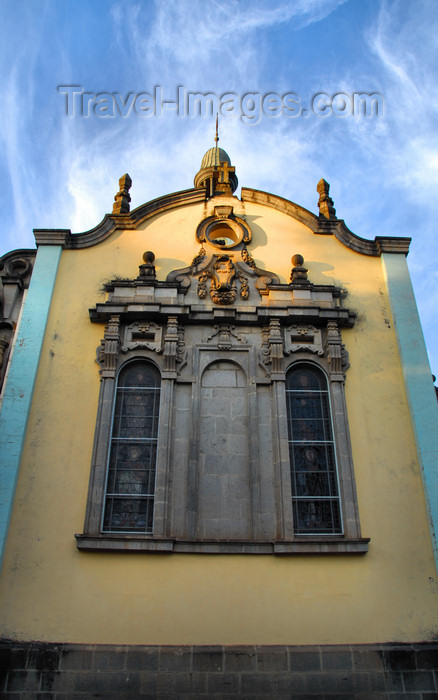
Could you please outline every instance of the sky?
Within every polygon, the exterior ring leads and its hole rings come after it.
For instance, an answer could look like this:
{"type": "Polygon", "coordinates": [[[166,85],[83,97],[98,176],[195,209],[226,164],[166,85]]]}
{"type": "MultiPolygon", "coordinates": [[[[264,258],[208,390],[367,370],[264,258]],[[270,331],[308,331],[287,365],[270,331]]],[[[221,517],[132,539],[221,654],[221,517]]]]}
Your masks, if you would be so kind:
{"type": "Polygon", "coordinates": [[[204,152],[213,145],[215,115],[207,108],[201,115],[188,95],[211,94],[218,103],[220,114],[220,144],[230,155],[241,185],[278,194],[318,213],[316,186],[321,176],[328,181],[338,215],[356,235],[372,239],[376,236],[412,236],[408,261],[433,372],[438,375],[438,328],[435,318],[438,305],[437,235],[438,153],[438,11],[434,0],[126,0],[0,0],[2,19],[0,31],[0,62],[2,87],[0,99],[0,255],[17,248],[34,248],[33,228],[64,228],[76,233],[95,227],[111,209],[119,177],[128,171],[133,181],[131,208],[169,192],[191,188],[204,152]],[[370,104],[359,107],[353,95],[376,95],[370,104]]]}

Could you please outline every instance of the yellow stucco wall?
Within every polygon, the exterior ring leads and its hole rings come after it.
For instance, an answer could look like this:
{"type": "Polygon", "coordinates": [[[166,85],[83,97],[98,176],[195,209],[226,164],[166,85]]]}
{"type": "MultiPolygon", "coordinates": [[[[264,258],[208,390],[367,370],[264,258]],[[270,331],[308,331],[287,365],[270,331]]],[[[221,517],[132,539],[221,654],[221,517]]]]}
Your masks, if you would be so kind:
{"type": "Polygon", "coordinates": [[[104,298],[102,284],[116,276],[135,278],[144,250],[154,250],[158,277],[163,280],[170,270],[188,265],[199,248],[193,236],[198,222],[211,211],[200,204],[179,208],[143,223],[137,231],[117,232],[100,244],[83,250],[65,250],[62,254],[33,401],[0,588],[1,634],[15,639],[118,644],[269,644],[360,643],[427,640],[438,631],[437,581],[422,488],[395,337],[379,258],[363,256],[348,249],[331,236],[315,236],[307,227],[280,212],[261,205],[244,205],[233,199],[236,214],[245,214],[253,230],[253,242],[248,248],[259,266],[278,273],[284,283],[289,281],[292,254],[303,254],[311,282],[339,284],[349,292],[344,304],[358,313],[355,329],[343,331],[343,340],[350,354],[346,390],[362,535],[371,539],[369,552],[363,556],[292,556],[97,554],[78,552],[73,533],[82,533],[99,389],[99,373],[94,358],[104,327],[89,322],[88,309],[104,298]]]}

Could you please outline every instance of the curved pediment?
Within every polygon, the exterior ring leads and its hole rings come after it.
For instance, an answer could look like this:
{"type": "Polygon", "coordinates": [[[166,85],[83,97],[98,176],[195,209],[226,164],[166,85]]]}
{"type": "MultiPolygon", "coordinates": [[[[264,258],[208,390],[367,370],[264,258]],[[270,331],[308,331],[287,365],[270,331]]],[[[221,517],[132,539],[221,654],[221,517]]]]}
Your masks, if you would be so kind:
{"type": "Polygon", "coordinates": [[[241,195],[242,202],[257,203],[273,208],[299,221],[311,229],[314,234],[323,235],[334,235],[342,244],[358,253],[377,257],[386,252],[408,253],[411,237],[384,237],[378,236],[373,240],[365,239],[352,232],[346,225],[344,220],[333,217],[327,218],[321,214],[317,216],[305,208],[291,201],[277,195],[262,191],[249,188],[242,188],[241,195]]]}
{"type": "MultiPolygon", "coordinates": [[[[158,214],[163,214],[175,208],[204,202],[206,197],[205,190],[193,188],[165,195],[144,204],[129,212],[107,214],[97,226],[85,232],[72,234],[69,229],[33,229],[37,245],[44,244],[62,245],[65,249],[74,249],[85,248],[99,244],[116,231],[137,229],[139,225],[158,214]]],[[[333,214],[327,217],[320,213],[319,217],[296,203],[274,194],[250,188],[241,188],[241,202],[260,204],[277,210],[304,224],[316,235],[332,235],[345,246],[361,254],[378,257],[385,252],[408,253],[411,239],[407,237],[386,237],[378,236],[373,240],[365,239],[352,232],[346,225],[344,221],[333,214]]]]}
{"type": "Polygon", "coordinates": [[[158,214],[162,214],[177,207],[203,202],[205,198],[203,191],[193,189],[189,189],[165,195],[139,206],[131,212],[119,214],[106,214],[100,223],[88,231],[72,234],[69,229],[34,229],[34,234],[37,245],[44,244],[58,244],[67,249],[77,249],[90,247],[99,244],[110,236],[114,232],[118,230],[128,230],[137,229],[141,223],[158,214]]]}

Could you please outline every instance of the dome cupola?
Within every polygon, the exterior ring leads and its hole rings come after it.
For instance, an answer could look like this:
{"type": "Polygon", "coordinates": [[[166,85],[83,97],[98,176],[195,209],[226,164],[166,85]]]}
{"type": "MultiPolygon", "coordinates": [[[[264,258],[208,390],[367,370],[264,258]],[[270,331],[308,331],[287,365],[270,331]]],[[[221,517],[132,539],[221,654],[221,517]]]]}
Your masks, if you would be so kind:
{"type": "Polygon", "coordinates": [[[231,194],[237,189],[238,181],[234,168],[231,164],[231,159],[225,150],[218,147],[218,122],[216,118],[216,125],[215,146],[209,149],[204,155],[201,163],[201,167],[194,180],[194,184],[196,189],[206,188],[206,194],[207,198],[223,194],[231,194]]]}

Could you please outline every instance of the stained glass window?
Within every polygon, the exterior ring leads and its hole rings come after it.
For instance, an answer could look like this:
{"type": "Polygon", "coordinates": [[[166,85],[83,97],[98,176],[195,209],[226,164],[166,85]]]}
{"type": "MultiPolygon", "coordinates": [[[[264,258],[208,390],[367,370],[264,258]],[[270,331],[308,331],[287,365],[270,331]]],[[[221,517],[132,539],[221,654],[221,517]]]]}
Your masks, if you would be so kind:
{"type": "Polygon", "coordinates": [[[318,367],[302,364],[293,368],[288,372],[286,380],[286,392],[292,491],[294,530],[296,534],[338,534],[342,532],[338,484],[329,397],[326,377],[318,367]]]}
{"type": "Polygon", "coordinates": [[[158,425],[160,397],[160,374],[154,366],[144,361],[135,361],[125,366],[119,374],[115,402],[102,531],[108,532],[153,533],[153,516],[158,425]]]}

